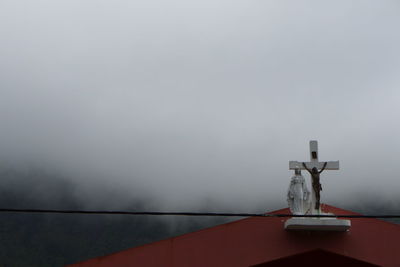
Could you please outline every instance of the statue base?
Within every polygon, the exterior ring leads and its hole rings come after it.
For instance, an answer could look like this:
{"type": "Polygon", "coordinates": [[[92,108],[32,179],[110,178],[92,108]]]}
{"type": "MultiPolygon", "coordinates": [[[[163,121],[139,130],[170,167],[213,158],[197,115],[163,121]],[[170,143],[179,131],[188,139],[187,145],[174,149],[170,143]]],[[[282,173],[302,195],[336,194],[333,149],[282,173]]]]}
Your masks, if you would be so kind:
{"type": "Polygon", "coordinates": [[[322,231],[342,231],[340,232],[347,231],[351,226],[351,220],[345,220],[333,218],[306,218],[296,217],[288,219],[285,223],[283,227],[287,230],[291,230],[322,231]]]}

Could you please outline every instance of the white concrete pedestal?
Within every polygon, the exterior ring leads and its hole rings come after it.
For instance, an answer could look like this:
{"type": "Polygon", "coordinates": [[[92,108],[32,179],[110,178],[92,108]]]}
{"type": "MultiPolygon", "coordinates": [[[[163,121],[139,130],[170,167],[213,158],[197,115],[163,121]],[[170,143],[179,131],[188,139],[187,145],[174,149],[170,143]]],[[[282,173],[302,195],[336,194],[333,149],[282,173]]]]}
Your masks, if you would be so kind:
{"type": "Polygon", "coordinates": [[[323,231],[346,231],[350,228],[351,224],[351,220],[345,220],[333,218],[306,218],[296,217],[288,219],[285,223],[283,227],[287,230],[300,230],[323,231]]]}

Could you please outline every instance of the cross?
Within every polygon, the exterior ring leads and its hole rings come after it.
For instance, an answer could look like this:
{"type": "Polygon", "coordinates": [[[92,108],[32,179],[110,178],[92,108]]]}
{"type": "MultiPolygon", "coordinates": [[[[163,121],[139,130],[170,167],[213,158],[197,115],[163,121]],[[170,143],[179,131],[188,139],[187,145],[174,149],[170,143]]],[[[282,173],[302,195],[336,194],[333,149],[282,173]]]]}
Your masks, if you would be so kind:
{"type": "MultiPolygon", "coordinates": [[[[310,141],[310,162],[304,162],[307,168],[311,169],[315,167],[319,170],[320,170],[324,167],[325,163],[325,162],[319,162],[318,159],[318,142],[314,140],[310,141]]],[[[289,169],[292,170],[299,169],[304,170],[303,162],[293,161],[289,161],[289,169]]],[[[338,170],[339,168],[339,161],[328,161],[326,163],[325,170],[338,170]]],[[[316,199],[315,198],[315,194],[314,190],[311,190],[312,194],[311,210],[312,214],[317,214],[321,211],[314,208],[316,199]]]]}

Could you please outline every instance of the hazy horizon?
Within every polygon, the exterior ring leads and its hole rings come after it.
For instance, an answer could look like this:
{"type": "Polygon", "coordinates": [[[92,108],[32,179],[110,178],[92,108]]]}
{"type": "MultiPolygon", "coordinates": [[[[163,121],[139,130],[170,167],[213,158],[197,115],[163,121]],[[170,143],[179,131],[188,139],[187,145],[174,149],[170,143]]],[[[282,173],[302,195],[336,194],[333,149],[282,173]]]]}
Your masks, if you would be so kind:
{"type": "MultiPolygon", "coordinates": [[[[72,191],[77,199],[125,203],[138,198],[164,209],[187,209],[203,207],[206,202],[210,210],[217,207],[235,210],[250,210],[265,203],[266,207],[286,207],[286,191],[293,172],[288,170],[289,160],[309,161],[309,140],[319,140],[320,160],[340,160],[340,170],[323,172],[321,201],[345,206],[370,198],[398,205],[398,193],[400,186],[397,170],[400,147],[399,101],[400,97],[400,31],[400,4],[395,1],[337,1],[330,3],[314,1],[168,1],[54,1],[38,1],[1,1],[0,9],[0,167],[29,172],[36,168],[65,177],[74,185],[72,191]],[[112,193],[102,194],[103,188],[109,188],[112,193]]],[[[6,181],[15,188],[21,185],[6,181]]],[[[41,195],[40,186],[34,193],[41,195]]]]}

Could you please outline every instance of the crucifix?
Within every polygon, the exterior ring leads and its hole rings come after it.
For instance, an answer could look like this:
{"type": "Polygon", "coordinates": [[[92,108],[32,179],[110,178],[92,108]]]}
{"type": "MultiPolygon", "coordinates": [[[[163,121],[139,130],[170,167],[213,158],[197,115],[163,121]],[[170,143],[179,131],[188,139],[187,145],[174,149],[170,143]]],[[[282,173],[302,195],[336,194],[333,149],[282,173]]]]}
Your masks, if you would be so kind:
{"type": "Polygon", "coordinates": [[[318,214],[321,212],[320,207],[320,192],[322,189],[320,182],[320,173],[325,170],[339,170],[339,161],[335,161],[321,162],[318,159],[318,142],[313,140],[314,141],[310,141],[310,161],[306,162],[290,161],[289,164],[289,170],[306,170],[310,173],[312,180],[312,187],[311,210],[311,214],[318,214]]]}

